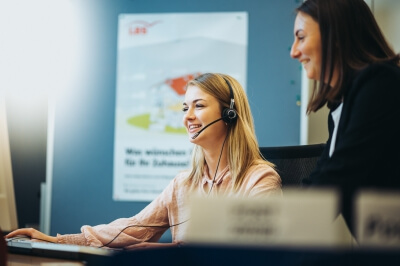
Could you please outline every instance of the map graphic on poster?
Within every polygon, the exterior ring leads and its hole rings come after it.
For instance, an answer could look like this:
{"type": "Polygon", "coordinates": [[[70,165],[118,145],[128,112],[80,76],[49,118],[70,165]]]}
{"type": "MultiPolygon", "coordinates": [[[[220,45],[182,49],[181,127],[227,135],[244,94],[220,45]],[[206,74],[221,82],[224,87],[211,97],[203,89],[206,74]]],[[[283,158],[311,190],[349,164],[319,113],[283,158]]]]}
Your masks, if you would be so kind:
{"type": "Polygon", "coordinates": [[[173,13],[151,14],[119,14],[118,29],[116,102],[115,124],[113,200],[150,201],[159,195],[176,174],[190,167],[191,152],[193,145],[190,141],[183,123],[183,105],[186,82],[203,73],[210,72],[225,73],[235,77],[244,87],[246,83],[247,41],[248,16],[246,12],[215,12],[211,13],[173,13]]]}

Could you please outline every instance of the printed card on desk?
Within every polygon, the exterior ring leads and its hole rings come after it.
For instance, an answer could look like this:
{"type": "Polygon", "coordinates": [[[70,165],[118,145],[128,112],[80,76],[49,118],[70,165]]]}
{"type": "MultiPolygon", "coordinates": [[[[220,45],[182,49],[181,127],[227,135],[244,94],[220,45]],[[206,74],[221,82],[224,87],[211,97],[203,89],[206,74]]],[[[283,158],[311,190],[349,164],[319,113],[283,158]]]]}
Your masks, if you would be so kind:
{"type": "Polygon", "coordinates": [[[312,246],[332,246],[341,243],[340,234],[333,225],[334,220],[337,212],[338,198],[336,191],[327,189],[321,190],[307,190],[287,189],[282,196],[277,196],[262,198],[193,198],[191,202],[191,218],[189,222],[186,241],[194,243],[204,243],[238,245],[257,245],[312,246]]]}
{"type": "Polygon", "coordinates": [[[360,247],[387,248],[400,248],[400,191],[378,191],[366,190],[364,191],[360,191],[355,199],[355,226],[360,247]]]}

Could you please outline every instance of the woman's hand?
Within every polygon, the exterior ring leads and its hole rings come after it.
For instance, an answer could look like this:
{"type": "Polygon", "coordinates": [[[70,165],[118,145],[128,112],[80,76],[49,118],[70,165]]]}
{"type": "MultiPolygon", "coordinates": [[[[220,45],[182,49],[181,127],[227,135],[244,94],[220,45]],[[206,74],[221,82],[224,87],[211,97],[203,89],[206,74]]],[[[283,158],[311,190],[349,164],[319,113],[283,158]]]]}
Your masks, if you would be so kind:
{"type": "Polygon", "coordinates": [[[4,237],[6,238],[10,238],[18,236],[23,235],[30,237],[33,240],[41,240],[43,241],[56,243],[57,242],[57,238],[45,234],[35,229],[31,228],[21,228],[23,229],[18,229],[16,230],[11,232],[4,237]]]}

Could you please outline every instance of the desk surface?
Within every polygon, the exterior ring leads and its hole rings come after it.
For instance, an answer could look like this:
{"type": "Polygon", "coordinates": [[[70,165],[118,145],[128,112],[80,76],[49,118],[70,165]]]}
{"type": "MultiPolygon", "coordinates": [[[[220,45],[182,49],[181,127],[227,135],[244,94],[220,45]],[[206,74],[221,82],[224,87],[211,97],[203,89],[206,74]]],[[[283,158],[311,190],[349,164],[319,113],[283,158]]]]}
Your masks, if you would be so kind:
{"type": "Polygon", "coordinates": [[[51,266],[56,265],[67,266],[81,266],[86,265],[82,262],[69,260],[54,259],[52,258],[40,257],[36,256],[24,255],[10,253],[8,254],[7,255],[7,266],[19,266],[42,265],[51,266]]]}
{"type": "Polygon", "coordinates": [[[269,265],[283,265],[287,266],[308,265],[333,265],[349,266],[360,265],[379,266],[383,265],[388,266],[399,266],[400,258],[400,250],[347,250],[331,248],[325,249],[274,248],[235,247],[211,246],[184,246],[180,247],[173,247],[144,249],[122,252],[110,257],[98,257],[84,262],[80,261],[55,259],[42,257],[9,253],[7,266],[44,265],[48,266],[55,265],[69,265],[73,266],[84,265],[92,265],[101,266],[116,265],[120,266],[141,265],[188,266],[221,266],[246,265],[250,266],[269,265]]]}
{"type": "Polygon", "coordinates": [[[120,253],[115,255],[112,260],[115,265],[124,266],[132,265],[133,262],[139,265],[188,266],[234,266],[238,265],[257,266],[263,265],[306,266],[335,266],[339,265],[344,266],[364,265],[373,266],[400,266],[400,254],[399,250],[393,251],[351,250],[328,248],[323,249],[317,248],[297,248],[261,247],[257,248],[253,247],[194,246],[185,246],[180,247],[176,247],[130,251],[120,253]]]}

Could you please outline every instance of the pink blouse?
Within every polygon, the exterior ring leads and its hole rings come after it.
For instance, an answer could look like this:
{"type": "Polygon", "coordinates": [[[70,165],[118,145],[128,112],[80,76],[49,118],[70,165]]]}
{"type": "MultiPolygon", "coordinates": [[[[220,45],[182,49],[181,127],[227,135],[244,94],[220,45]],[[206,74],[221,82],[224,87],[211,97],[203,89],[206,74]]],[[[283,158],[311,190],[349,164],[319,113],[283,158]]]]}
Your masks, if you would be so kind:
{"type": "MultiPolygon", "coordinates": [[[[143,242],[157,242],[166,230],[170,227],[173,241],[182,241],[185,233],[187,224],[186,221],[189,219],[187,201],[188,197],[195,192],[189,190],[190,184],[183,182],[190,172],[184,171],[176,176],[169,184],[160,195],[135,216],[128,218],[120,218],[108,224],[103,224],[95,226],[91,226],[85,225],[80,228],[82,233],[78,234],[57,235],[57,239],[58,243],[83,245],[100,247],[104,245],[114,248],[122,247],[143,242]]],[[[280,177],[273,168],[265,164],[259,164],[250,168],[237,192],[231,192],[232,181],[228,165],[216,178],[210,194],[209,192],[212,184],[212,178],[208,175],[208,171],[206,168],[202,181],[197,190],[200,193],[204,195],[218,195],[254,197],[271,195],[276,193],[282,194],[280,177]]]]}

